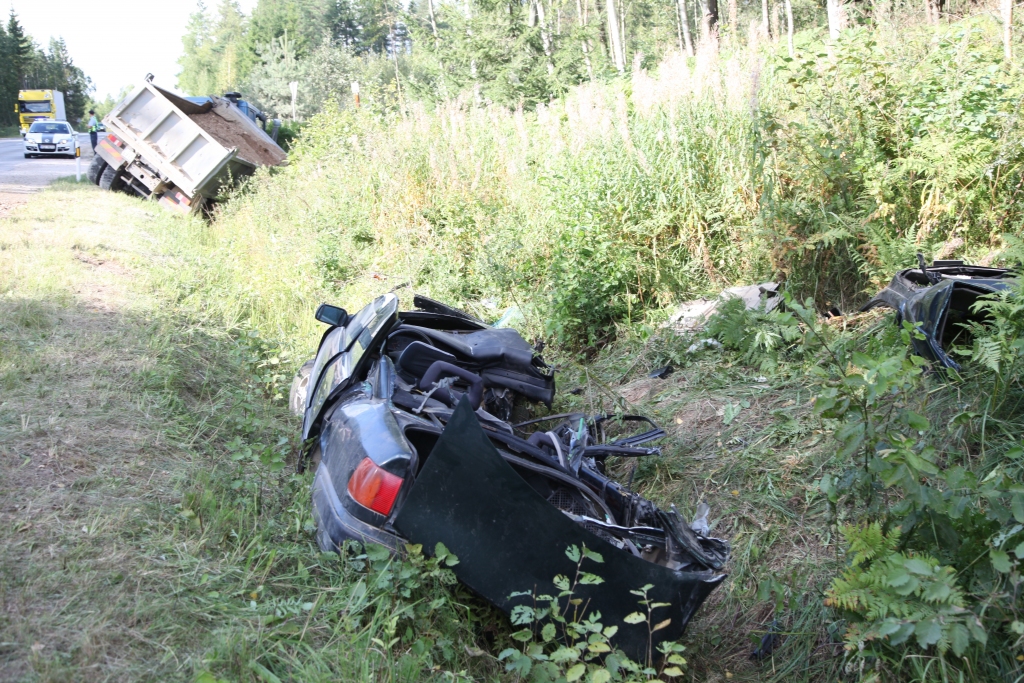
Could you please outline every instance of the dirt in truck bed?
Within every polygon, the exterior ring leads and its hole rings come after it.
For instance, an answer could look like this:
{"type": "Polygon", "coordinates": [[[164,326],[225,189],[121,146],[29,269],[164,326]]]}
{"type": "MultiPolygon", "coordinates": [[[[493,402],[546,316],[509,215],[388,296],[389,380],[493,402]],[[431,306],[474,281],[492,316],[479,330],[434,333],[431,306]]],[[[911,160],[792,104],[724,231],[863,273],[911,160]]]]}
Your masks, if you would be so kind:
{"type": "Polygon", "coordinates": [[[206,113],[188,115],[191,119],[216,139],[219,143],[228,148],[238,147],[238,156],[245,160],[258,165],[276,165],[282,162],[284,158],[282,151],[265,143],[257,136],[246,131],[231,121],[224,118],[215,109],[206,113]]]}

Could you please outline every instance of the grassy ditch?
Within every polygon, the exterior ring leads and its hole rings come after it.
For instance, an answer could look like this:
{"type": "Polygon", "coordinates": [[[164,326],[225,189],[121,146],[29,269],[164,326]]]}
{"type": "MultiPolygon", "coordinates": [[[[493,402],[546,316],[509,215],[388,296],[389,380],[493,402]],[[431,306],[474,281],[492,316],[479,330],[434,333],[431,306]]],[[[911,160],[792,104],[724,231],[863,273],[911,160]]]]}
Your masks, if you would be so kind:
{"type": "MultiPolygon", "coordinates": [[[[284,329],[223,316],[238,300],[230,276],[240,268],[213,225],[171,216],[142,201],[73,184],[59,184],[3,217],[0,380],[5,390],[0,412],[4,553],[0,561],[3,642],[0,657],[3,680],[518,680],[497,657],[511,649],[531,657],[504,618],[457,586],[443,566],[416,553],[396,564],[377,552],[343,558],[319,554],[312,539],[307,480],[291,475],[297,424],[285,411],[283,395],[292,370],[305,356],[288,348],[312,349],[316,327],[284,329]]],[[[688,516],[702,499],[712,505],[713,530],[734,544],[729,580],[710,599],[687,635],[683,680],[827,681],[881,671],[885,680],[946,680],[946,668],[967,680],[1004,680],[1016,672],[1013,605],[998,574],[977,575],[1000,551],[982,520],[978,531],[955,527],[964,556],[941,559],[966,569],[973,598],[993,604],[986,626],[998,658],[975,646],[956,660],[926,647],[847,659],[844,638],[853,624],[872,626],[854,611],[826,605],[847,562],[843,525],[866,519],[899,519],[900,510],[871,507],[852,485],[822,486],[825,475],[841,480],[864,454],[845,454],[835,435],[851,417],[821,410],[817,401],[876,356],[895,356],[906,345],[884,314],[803,324],[789,315],[731,312],[714,327],[727,348],[692,347],[697,338],[639,325],[581,364],[575,356],[556,353],[561,398],[555,408],[646,413],[668,427],[663,456],[614,466],[645,495],[688,516]],[[650,379],[648,371],[670,362],[677,369],[665,379],[650,379]],[[831,376],[829,353],[853,359],[831,376]]],[[[983,372],[958,384],[908,375],[893,407],[914,409],[931,420],[921,433],[938,447],[943,465],[968,467],[979,480],[1002,462],[1012,477],[1020,476],[1011,436],[1019,432],[1012,402],[984,405],[993,378],[983,372]]],[[[248,281],[253,311],[291,276],[284,269],[281,278],[248,281]]],[[[923,538],[907,547],[922,557],[937,550],[923,538]]],[[[896,503],[911,496],[894,488],[884,500],[896,503]]]]}
{"type": "MultiPolygon", "coordinates": [[[[319,554],[311,537],[307,482],[289,474],[296,426],[280,397],[294,362],[254,329],[211,323],[209,311],[189,306],[187,294],[196,284],[188,263],[207,247],[210,226],[166,215],[144,202],[82,186],[57,185],[5,219],[2,375],[5,389],[2,418],[4,554],[0,568],[5,640],[0,655],[7,680],[125,679],[186,681],[204,672],[225,680],[420,679],[436,676],[502,677],[495,655],[511,641],[505,619],[421,565],[404,578],[378,557],[344,560],[319,554]],[[71,201],[79,208],[73,218],[58,208],[71,201]]],[[[827,636],[834,619],[819,598],[837,558],[836,540],[810,479],[828,456],[827,439],[809,415],[806,377],[781,373],[768,378],[738,363],[697,356],[665,381],[644,378],[652,364],[684,354],[688,340],[658,337],[648,343],[624,342],[585,369],[566,358],[562,366],[562,408],[626,408],[652,415],[670,427],[664,458],[643,462],[634,477],[643,492],[688,514],[700,498],[712,503],[717,530],[735,543],[732,577],[714,596],[687,637],[691,674],[699,681],[708,676],[827,680],[840,642],[827,636]],[[748,657],[774,618],[773,579],[790,578],[799,609],[784,627],[788,643],[767,666],[748,657]]],[[[222,264],[208,260],[209,280],[216,281],[222,264]]]]}

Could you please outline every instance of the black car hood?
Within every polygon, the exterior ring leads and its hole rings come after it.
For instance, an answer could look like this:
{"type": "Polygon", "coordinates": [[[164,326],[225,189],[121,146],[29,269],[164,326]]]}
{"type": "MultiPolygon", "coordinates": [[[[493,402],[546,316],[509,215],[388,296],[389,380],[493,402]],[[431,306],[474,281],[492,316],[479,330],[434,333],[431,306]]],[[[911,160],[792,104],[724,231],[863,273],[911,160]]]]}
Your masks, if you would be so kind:
{"type": "Polygon", "coordinates": [[[603,555],[603,564],[590,563],[585,569],[605,579],[602,585],[580,585],[573,597],[582,598],[588,614],[599,612],[604,626],[617,625],[614,644],[639,662],[648,658],[648,624],[627,624],[623,619],[632,612],[645,611],[631,592],[651,584],[648,595],[650,600],[670,604],[655,611],[656,622],[671,621],[654,635],[655,643],[679,638],[696,610],[726,575],[708,571],[675,571],[623,551],[579,525],[540,496],[499,454],[484,431],[466,399],[462,399],[423,466],[393,525],[408,540],[422,545],[429,553],[439,541],[461,559],[453,569],[461,581],[510,615],[515,605],[533,605],[531,595],[512,597],[515,592],[558,595],[552,582],[556,575],[573,576],[577,566],[565,556],[568,546],[584,546],[603,555]]]}
{"type": "Polygon", "coordinates": [[[983,315],[973,311],[973,306],[980,298],[1008,288],[1017,274],[1007,269],[963,265],[904,270],[898,272],[891,283],[865,304],[860,310],[865,311],[878,307],[888,307],[897,311],[896,324],[900,325],[905,320],[914,324],[925,338],[912,338],[913,352],[934,363],[958,371],[961,367],[947,354],[947,348],[966,323],[983,321],[983,315]]]}

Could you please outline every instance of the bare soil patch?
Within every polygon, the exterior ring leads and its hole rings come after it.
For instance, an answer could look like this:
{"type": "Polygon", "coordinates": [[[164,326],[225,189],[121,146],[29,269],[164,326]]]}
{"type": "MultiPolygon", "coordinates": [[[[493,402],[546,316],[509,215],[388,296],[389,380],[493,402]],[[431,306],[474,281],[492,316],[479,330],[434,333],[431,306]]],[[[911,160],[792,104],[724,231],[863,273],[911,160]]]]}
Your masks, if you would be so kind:
{"type": "Polygon", "coordinates": [[[22,193],[0,192],[0,218],[4,218],[17,207],[26,203],[28,200],[29,195],[22,193]]]}

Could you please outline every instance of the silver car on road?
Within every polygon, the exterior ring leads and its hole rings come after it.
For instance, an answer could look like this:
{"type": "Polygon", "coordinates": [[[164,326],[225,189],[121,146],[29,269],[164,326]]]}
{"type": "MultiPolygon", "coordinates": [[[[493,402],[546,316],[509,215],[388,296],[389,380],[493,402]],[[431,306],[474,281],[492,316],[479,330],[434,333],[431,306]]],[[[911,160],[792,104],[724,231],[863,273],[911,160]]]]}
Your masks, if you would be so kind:
{"type": "Polygon", "coordinates": [[[24,139],[24,158],[30,158],[40,156],[65,156],[73,158],[78,154],[78,148],[77,135],[69,123],[63,121],[47,120],[34,121],[24,139]]]}

